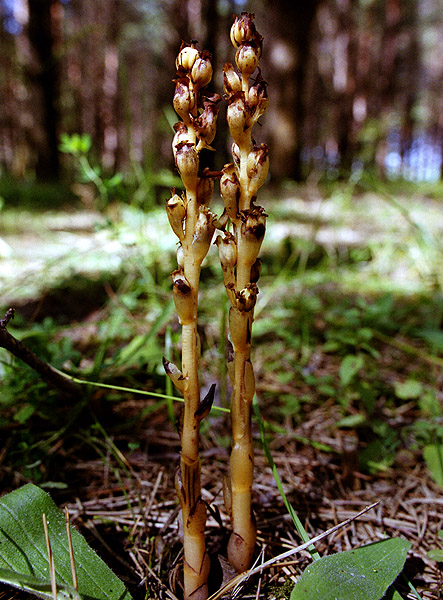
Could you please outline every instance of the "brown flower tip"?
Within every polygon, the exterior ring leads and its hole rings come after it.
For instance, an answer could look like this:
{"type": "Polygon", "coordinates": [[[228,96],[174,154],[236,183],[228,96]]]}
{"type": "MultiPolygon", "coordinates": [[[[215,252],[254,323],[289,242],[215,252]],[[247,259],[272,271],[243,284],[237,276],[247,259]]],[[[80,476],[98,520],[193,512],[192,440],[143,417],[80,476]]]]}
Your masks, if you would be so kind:
{"type": "Polygon", "coordinates": [[[185,387],[186,379],[176,365],[168,360],[164,356],[162,359],[164,369],[166,373],[171,380],[180,392],[183,394],[185,387]]]}
{"type": "Polygon", "coordinates": [[[224,78],[224,90],[227,97],[229,97],[233,94],[242,90],[241,80],[239,76],[231,63],[226,63],[223,68],[224,78]]]}
{"type": "Polygon", "coordinates": [[[208,252],[213,236],[215,229],[215,224],[216,216],[205,206],[200,206],[198,218],[196,222],[195,229],[193,235],[192,245],[193,257],[195,261],[201,263],[208,252]]]}
{"type": "Polygon", "coordinates": [[[214,188],[214,178],[205,175],[205,171],[204,171],[198,181],[197,194],[197,201],[199,205],[206,206],[210,203],[212,196],[214,188]]]}
{"type": "Polygon", "coordinates": [[[181,72],[188,73],[191,71],[196,61],[200,55],[199,51],[194,47],[194,44],[188,45],[183,42],[180,50],[178,55],[176,59],[176,68],[179,73],[181,72]]]}
{"type": "Polygon", "coordinates": [[[211,56],[209,52],[205,50],[198,57],[195,61],[192,67],[190,74],[190,78],[196,89],[200,89],[206,86],[211,80],[213,71],[211,61],[211,56]]]}
{"type": "Polygon", "coordinates": [[[258,286],[254,283],[249,283],[245,288],[238,292],[236,292],[237,308],[242,312],[248,312],[252,310],[255,306],[258,293],[258,286]]]}
{"type": "Polygon", "coordinates": [[[193,123],[196,130],[199,141],[196,148],[198,153],[203,148],[213,150],[210,145],[215,137],[216,131],[216,124],[219,108],[214,102],[204,101],[203,104],[204,109],[201,113],[198,118],[194,119],[193,123]]]}
{"type": "Polygon", "coordinates": [[[265,233],[266,227],[266,215],[262,207],[254,207],[253,209],[241,211],[240,215],[241,221],[241,230],[243,242],[244,260],[251,268],[258,256],[265,233]]]}
{"type": "Polygon", "coordinates": [[[231,135],[237,145],[243,144],[248,138],[247,130],[248,128],[248,118],[249,114],[246,105],[244,92],[240,91],[232,95],[229,99],[229,104],[227,110],[227,121],[231,135]]]}
{"type": "Polygon", "coordinates": [[[269,100],[267,92],[267,84],[260,76],[254,85],[249,89],[248,103],[248,107],[251,114],[251,125],[258,121],[258,120],[266,111],[269,104],[269,100]]]}
{"type": "Polygon", "coordinates": [[[182,325],[192,322],[195,315],[195,305],[196,301],[191,287],[180,268],[171,273],[173,284],[173,297],[179,320],[182,325]]]}
{"type": "Polygon", "coordinates": [[[234,236],[231,232],[225,232],[224,236],[218,235],[215,241],[218,247],[220,261],[223,268],[232,268],[236,266],[237,262],[237,247],[234,236]]]}
{"type": "Polygon", "coordinates": [[[195,94],[193,94],[189,88],[189,80],[185,77],[181,77],[175,81],[176,85],[173,101],[173,106],[178,115],[185,121],[189,121],[189,114],[194,110],[196,101],[195,94]]]}
{"type": "Polygon", "coordinates": [[[250,45],[242,45],[237,50],[235,59],[237,66],[242,74],[248,77],[250,77],[258,66],[261,54],[261,48],[250,45]]]}
{"type": "Polygon", "coordinates": [[[175,162],[183,182],[186,189],[193,189],[197,184],[199,163],[198,154],[193,143],[181,142],[175,146],[175,162]]]}
{"type": "Polygon", "coordinates": [[[267,144],[262,144],[259,146],[254,146],[250,153],[248,154],[247,167],[247,172],[249,179],[249,192],[252,196],[256,196],[258,189],[265,183],[269,168],[269,155],[268,157],[269,150],[267,144]]]}
{"type": "Polygon", "coordinates": [[[237,219],[239,207],[239,201],[241,193],[241,190],[237,174],[233,163],[225,165],[222,171],[222,175],[220,181],[220,191],[223,198],[227,214],[232,221],[237,219]]]}
{"type": "Polygon", "coordinates": [[[247,238],[261,242],[265,234],[266,226],[266,216],[267,216],[262,207],[256,206],[249,210],[245,210],[241,212],[242,228],[242,234],[247,238]]]}
{"type": "Polygon", "coordinates": [[[171,275],[173,280],[173,286],[177,293],[183,296],[187,296],[192,292],[190,285],[180,269],[176,269],[178,270],[173,271],[171,275]]]}
{"type": "Polygon", "coordinates": [[[173,139],[172,145],[174,157],[175,159],[176,151],[176,146],[181,143],[187,143],[191,142],[189,134],[187,125],[182,121],[178,121],[180,122],[175,123],[173,127],[175,132],[173,139]]]}
{"type": "Polygon", "coordinates": [[[244,44],[261,46],[263,38],[257,31],[253,21],[254,17],[253,13],[242,12],[240,18],[236,17],[234,23],[231,28],[230,35],[232,44],[237,48],[244,44]]]}
{"type": "Polygon", "coordinates": [[[179,239],[182,240],[184,236],[183,225],[183,221],[185,217],[186,213],[186,206],[184,200],[178,194],[174,194],[171,198],[167,200],[166,205],[166,209],[169,222],[172,229],[179,239]]]}

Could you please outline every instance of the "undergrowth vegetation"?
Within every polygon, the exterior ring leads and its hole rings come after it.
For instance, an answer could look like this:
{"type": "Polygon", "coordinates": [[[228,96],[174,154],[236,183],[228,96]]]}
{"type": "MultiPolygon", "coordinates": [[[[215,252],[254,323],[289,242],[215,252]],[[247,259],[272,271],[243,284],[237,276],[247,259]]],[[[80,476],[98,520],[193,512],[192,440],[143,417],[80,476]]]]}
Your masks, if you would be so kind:
{"type": "MultiPolygon", "coordinates": [[[[441,210],[430,197],[422,199],[422,209],[414,197],[392,195],[384,183],[368,192],[361,183],[313,189],[290,186],[278,192],[277,199],[266,200],[270,214],[263,251],[262,282],[254,325],[254,358],[263,431],[289,499],[303,515],[304,502],[319,501],[309,485],[330,502],[374,487],[373,499],[388,503],[379,482],[396,482],[419,470],[429,490],[443,486],[442,332],[441,253],[438,221],[431,216],[441,210]]],[[[145,213],[135,206],[108,206],[105,219],[97,212],[87,234],[102,248],[101,240],[112,241],[123,262],[113,264],[105,278],[97,276],[104,266],[75,274],[69,250],[58,256],[56,277],[50,265],[44,276],[27,275],[27,287],[35,280],[37,297],[21,298],[8,329],[48,363],[84,382],[81,400],[61,403],[59,392],[46,385],[31,369],[0,348],[0,428],[3,441],[1,480],[5,492],[30,481],[52,490],[59,503],[108,494],[105,485],[129,495],[141,485],[136,473],[145,457],[178,456],[176,420],[181,408],[162,369],[162,356],[177,362],[181,331],[169,295],[169,273],[174,263],[174,246],[163,211],[145,213]],[[142,242],[154,221],[157,234],[147,249],[142,242]],[[63,260],[73,269],[63,276],[63,260]],[[79,464],[90,465],[88,477],[79,464]]],[[[216,405],[201,431],[204,458],[221,449],[214,463],[203,468],[210,502],[219,474],[217,461],[226,461],[229,444],[226,414],[230,385],[225,368],[227,304],[214,248],[202,268],[200,338],[203,387],[218,381],[216,405]]],[[[424,598],[434,598],[429,581],[437,585],[441,542],[436,525],[414,545],[415,558],[427,562],[428,580],[419,577],[415,585],[424,598]]],[[[108,538],[116,528],[126,548],[145,547],[155,568],[154,544],[158,529],[153,528],[151,541],[144,541],[131,525],[122,528],[103,517],[108,538]]],[[[273,508],[264,516],[270,493],[261,482],[254,501],[263,507],[258,516],[259,531],[270,546],[276,543],[264,522],[272,523],[273,508]]],[[[0,235],[11,247],[20,237],[20,221],[9,220],[12,211],[6,203],[0,217],[9,228],[0,235]]],[[[18,273],[14,282],[2,280],[2,292],[8,296],[8,308],[21,278],[18,273]]],[[[160,487],[156,503],[169,502],[169,511],[175,507],[168,484],[160,487]]],[[[260,455],[260,430],[256,420],[253,433],[256,450],[260,455]]],[[[274,580],[267,589],[277,593],[274,580]]],[[[410,569],[411,579],[421,570],[410,569]]],[[[309,511],[304,524],[310,528],[309,511]]]]}

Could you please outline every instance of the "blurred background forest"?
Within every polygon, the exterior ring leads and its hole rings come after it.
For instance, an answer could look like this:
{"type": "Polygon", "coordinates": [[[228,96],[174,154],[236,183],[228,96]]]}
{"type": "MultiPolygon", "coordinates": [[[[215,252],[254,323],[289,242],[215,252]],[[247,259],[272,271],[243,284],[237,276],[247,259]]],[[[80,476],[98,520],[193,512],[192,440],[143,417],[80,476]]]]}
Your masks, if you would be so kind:
{"type": "MultiPolygon", "coordinates": [[[[281,0],[163,0],[0,0],[0,98],[0,175],[5,177],[53,180],[69,175],[69,162],[59,149],[61,134],[89,134],[95,161],[108,173],[125,172],[136,164],[151,171],[173,167],[171,148],[171,125],[177,120],[171,106],[175,56],[181,41],[199,40],[199,47],[213,53],[216,77],[213,85],[220,91],[222,86],[221,65],[233,59],[228,34],[233,14],[245,10],[254,12],[265,41],[262,69],[269,86],[271,104],[261,130],[271,149],[271,174],[275,181],[290,179],[303,182],[313,171],[334,179],[365,168],[382,178],[435,181],[443,176],[442,150],[443,146],[443,13],[441,0],[308,0],[289,2],[281,0]]],[[[219,119],[216,168],[228,161],[227,137],[223,116],[219,119]]]]}

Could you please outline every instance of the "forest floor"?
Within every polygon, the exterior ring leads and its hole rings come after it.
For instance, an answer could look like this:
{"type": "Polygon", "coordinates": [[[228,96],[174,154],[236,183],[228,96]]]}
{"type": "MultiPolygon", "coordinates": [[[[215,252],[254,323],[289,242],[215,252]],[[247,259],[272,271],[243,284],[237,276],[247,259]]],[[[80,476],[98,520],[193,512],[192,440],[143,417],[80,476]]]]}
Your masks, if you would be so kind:
{"type": "MultiPolygon", "coordinates": [[[[287,497],[311,538],[348,519],[370,504],[378,503],[371,511],[315,544],[321,556],[348,550],[391,536],[402,536],[412,543],[402,579],[395,583],[400,598],[443,598],[443,449],[443,393],[442,202],[422,193],[395,193],[384,187],[369,192],[342,185],[323,193],[316,186],[289,187],[262,200],[269,215],[254,332],[253,359],[257,376],[257,397],[261,415],[255,415],[256,473],[254,484],[254,505],[258,526],[257,556],[263,561],[299,544],[299,537],[266,454],[270,452],[287,497]]],[[[120,205],[105,215],[83,208],[36,212],[6,206],[0,214],[0,298],[2,314],[12,305],[17,315],[7,328],[45,360],[79,378],[112,386],[108,389],[84,385],[84,397],[68,406],[57,391],[46,387],[32,371],[0,349],[1,396],[0,401],[0,479],[4,493],[31,481],[48,489],[58,505],[68,505],[72,521],[128,587],[134,598],[172,598],[180,595],[180,546],[177,503],[173,481],[180,448],[175,424],[181,404],[136,392],[169,393],[160,362],[164,354],[179,361],[180,331],[170,297],[170,272],[174,267],[174,240],[162,210],[145,213],[120,205]]],[[[206,535],[214,569],[212,593],[217,591],[228,571],[223,556],[230,528],[221,493],[229,458],[229,417],[217,409],[202,423],[202,494],[210,509],[206,535]]],[[[202,387],[218,382],[216,404],[226,408],[230,391],[224,366],[226,301],[214,252],[202,272],[201,297],[202,387]]],[[[311,558],[305,551],[249,580],[237,593],[245,598],[288,598],[295,582],[311,558]]]]}

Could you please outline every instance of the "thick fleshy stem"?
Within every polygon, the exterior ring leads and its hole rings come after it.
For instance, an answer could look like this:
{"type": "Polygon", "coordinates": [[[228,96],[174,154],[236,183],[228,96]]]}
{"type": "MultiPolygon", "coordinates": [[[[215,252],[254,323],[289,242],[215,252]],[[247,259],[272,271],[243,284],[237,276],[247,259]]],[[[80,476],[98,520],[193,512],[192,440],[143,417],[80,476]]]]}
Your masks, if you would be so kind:
{"type": "Polygon", "coordinates": [[[265,232],[266,216],[262,208],[255,205],[256,193],[266,178],[269,162],[267,145],[254,145],[252,134],[252,127],[266,110],[268,103],[266,85],[259,74],[253,86],[249,88],[249,79],[257,68],[262,50],[262,36],[256,31],[252,14],[242,13],[241,18],[236,18],[231,30],[231,40],[236,49],[236,62],[240,75],[229,62],[224,66],[224,81],[225,93],[228,100],[227,119],[231,135],[234,141],[232,151],[234,162],[224,167],[221,182],[221,192],[234,232],[219,239],[218,246],[227,292],[232,304],[229,315],[229,325],[234,354],[230,370],[233,392],[231,400],[232,446],[230,461],[230,475],[225,485],[225,501],[232,519],[232,532],[228,545],[228,560],[240,572],[250,568],[256,541],[256,526],[252,506],[252,491],[254,464],[254,453],[251,423],[251,409],[255,388],[255,380],[251,359],[251,333],[254,309],[258,290],[256,283],[259,272],[259,262],[258,255],[265,232]],[[235,263],[229,264],[228,256],[235,256],[235,263]],[[235,245],[235,253],[228,247],[235,245]]]}
{"type": "Polygon", "coordinates": [[[184,404],[180,434],[181,438],[180,464],[176,476],[176,488],[182,512],[184,556],[183,579],[184,587],[183,600],[206,600],[208,593],[207,581],[210,565],[205,543],[206,505],[201,496],[199,441],[200,422],[209,411],[213,395],[201,401],[198,375],[199,351],[197,326],[198,292],[201,264],[209,249],[215,229],[215,215],[207,208],[214,184],[199,174],[199,153],[202,148],[208,148],[214,137],[218,109],[216,96],[203,101],[201,90],[211,81],[212,69],[209,53],[200,52],[192,45],[183,44],[176,61],[177,77],[173,105],[182,120],[176,124],[173,145],[174,159],[185,189],[184,195],[180,196],[173,191],[172,197],[167,201],[166,208],[170,224],[180,243],[177,255],[178,269],[172,273],[174,301],[182,328],[182,360],[181,371],[169,361],[164,360],[165,370],[184,398],[184,404]]]}

